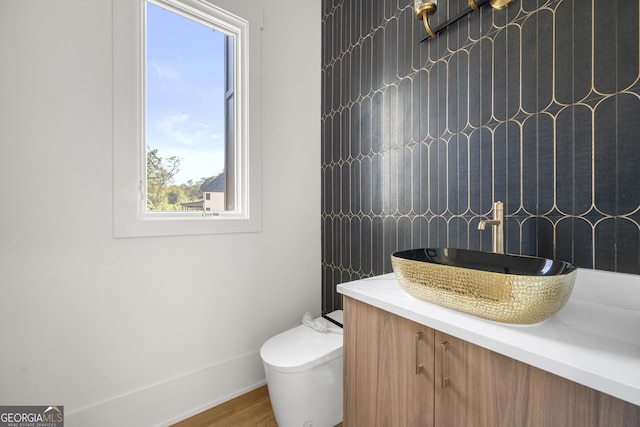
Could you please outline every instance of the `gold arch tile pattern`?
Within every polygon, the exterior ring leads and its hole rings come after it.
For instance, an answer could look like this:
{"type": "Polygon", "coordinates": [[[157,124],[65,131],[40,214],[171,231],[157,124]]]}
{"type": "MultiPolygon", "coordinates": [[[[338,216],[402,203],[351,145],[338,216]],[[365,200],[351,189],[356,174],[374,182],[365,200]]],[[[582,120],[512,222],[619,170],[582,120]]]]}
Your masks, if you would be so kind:
{"type": "Polygon", "coordinates": [[[542,256],[571,262],[580,267],[640,274],[640,43],[639,6],[638,0],[519,0],[500,12],[485,7],[450,26],[436,38],[424,40],[424,27],[413,15],[412,0],[322,0],[322,225],[323,309],[331,310],[342,306],[334,287],[337,283],[391,271],[390,253],[408,248],[441,246],[490,250],[491,234],[476,230],[479,220],[491,214],[493,201],[505,202],[507,253],[542,256]]]}

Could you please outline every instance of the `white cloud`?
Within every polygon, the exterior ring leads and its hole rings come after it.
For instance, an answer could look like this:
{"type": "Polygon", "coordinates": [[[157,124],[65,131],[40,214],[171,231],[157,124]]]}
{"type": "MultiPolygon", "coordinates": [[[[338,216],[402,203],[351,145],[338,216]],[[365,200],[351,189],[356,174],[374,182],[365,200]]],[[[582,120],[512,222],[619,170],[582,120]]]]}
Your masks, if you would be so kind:
{"type": "Polygon", "coordinates": [[[166,137],[172,141],[175,141],[185,145],[193,145],[193,136],[186,133],[179,129],[180,126],[188,124],[190,116],[184,113],[174,113],[160,122],[159,127],[164,133],[166,137]]]}
{"type": "Polygon", "coordinates": [[[180,80],[182,75],[182,65],[180,60],[178,63],[169,64],[165,63],[160,63],[155,60],[151,60],[149,63],[150,68],[154,71],[156,77],[160,80],[180,80]]]}
{"type": "Polygon", "coordinates": [[[159,122],[158,127],[163,133],[165,138],[170,142],[176,142],[182,145],[193,145],[197,140],[201,141],[206,140],[219,140],[224,136],[218,133],[212,132],[212,126],[206,124],[201,122],[193,122],[189,114],[178,112],[174,112],[159,122]]]}
{"type": "Polygon", "coordinates": [[[199,123],[201,124],[197,124],[203,129],[198,130],[193,133],[193,137],[196,138],[204,137],[206,139],[216,140],[221,138],[222,136],[223,135],[217,133],[213,133],[208,130],[212,127],[210,126],[205,124],[199,123]]]}

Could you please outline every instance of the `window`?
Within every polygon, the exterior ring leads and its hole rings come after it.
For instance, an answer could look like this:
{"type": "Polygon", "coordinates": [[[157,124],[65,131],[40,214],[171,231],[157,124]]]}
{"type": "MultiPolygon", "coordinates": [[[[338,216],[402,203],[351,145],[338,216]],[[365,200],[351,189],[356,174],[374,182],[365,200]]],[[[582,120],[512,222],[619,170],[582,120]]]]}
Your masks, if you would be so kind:
{"type": "MultiPolygon", "coordinates": [[[[234,87],[226,83],[233,74],[233,37],[217,30],[214,25],[208,25],[195,21],[181,11],[170,8],[161,1],[146,1],[145,61],[145,103],[146,181],[147,211],[156,212],[180,211],[183,207],[202,200],[202,186],[226,171],[233,172],[234,157],[233,116],[225,111],[227,92],[233,97],[234,87]],[[226,149],[227,143],[232,149],[226,149]]],[[[234,199],[230,196],[227,210],[234,210],[234,199]]],[[[234,109],[231,102],[229,110],[234,109]]]]}
{"type": "Polygon", "coordinates": [[[114,0],[114,236],[121,237],[247,232],[260,231],[260,153],[259,42],[262,12],[230,0],[226,7],[239,9],[233,13],[200,0],[114,0]]]}

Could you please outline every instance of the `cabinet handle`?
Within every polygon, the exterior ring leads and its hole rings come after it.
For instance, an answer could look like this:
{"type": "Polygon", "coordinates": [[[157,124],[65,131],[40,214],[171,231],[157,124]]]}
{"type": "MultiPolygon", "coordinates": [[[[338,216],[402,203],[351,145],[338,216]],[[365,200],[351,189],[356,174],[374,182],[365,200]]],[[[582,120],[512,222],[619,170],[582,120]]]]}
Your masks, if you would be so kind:
{"type": "Polygon", "coordinates": [[[448,364],[446,363],[448,350],[449,350],[449,343],[444,341],[441,345],[442,355],[441,364],[442,362],[441,371],[442,388],[446,388],[448,385],[449,379],[447,371],[448,369],[448,364]]]}
{"type": "Polygon", "coordinates": [[[422,338],[422,332],[417,332],[415,335],[415,372],[416,374],[420,374],[423,370],[423,366],[420,362],[420,361],[419,343],[422,338]]]}

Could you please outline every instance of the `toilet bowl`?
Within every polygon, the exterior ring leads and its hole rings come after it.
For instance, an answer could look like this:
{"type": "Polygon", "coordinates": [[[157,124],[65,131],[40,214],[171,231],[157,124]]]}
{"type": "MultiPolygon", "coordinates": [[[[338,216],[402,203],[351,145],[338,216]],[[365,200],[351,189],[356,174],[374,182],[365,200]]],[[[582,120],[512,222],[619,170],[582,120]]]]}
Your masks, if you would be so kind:
{"type": "MultiPolygon", "coordinates": [[[[300,325],[269,339],[262,347],[260,353],[263,361],[272,408],[279,427],[332,427],[342,422],[343,350],[343,335],[331,332],[320,332],[304,325],[300,325]]],[[[343,324],[342,310],[338,310],[326,315],[343,324]]],[[[342,329],[327,320],[320,317],[315,322],[325,322],[328,328],[342,329]]]]}

